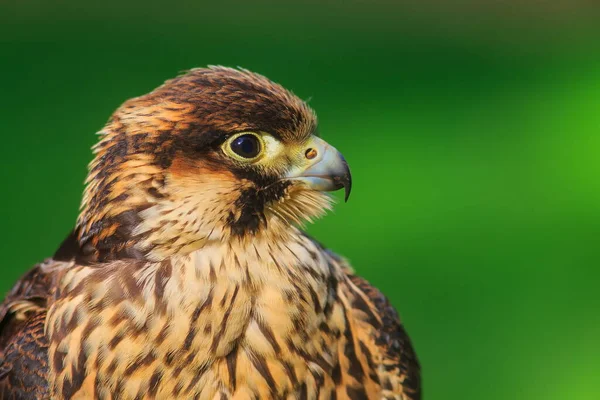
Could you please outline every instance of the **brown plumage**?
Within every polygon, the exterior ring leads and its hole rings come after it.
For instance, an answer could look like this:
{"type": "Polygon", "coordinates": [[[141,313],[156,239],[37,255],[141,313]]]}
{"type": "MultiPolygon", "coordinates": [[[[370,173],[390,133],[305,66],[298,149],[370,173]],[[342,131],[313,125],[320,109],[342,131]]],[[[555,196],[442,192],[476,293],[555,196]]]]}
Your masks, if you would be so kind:
{"type": "Polygon", "coordinates": [[[311,108],[284,88],[248,71],[217,67],[193,70],[168,82],[145,96],[129,100],[115,112],[102,131],[91,166],[78,225],[52,258],[34,268],[18,282],[0,307],[0,398],[5,399],[308,399],[420,399],[419,364],[395,310],[378,290],[352,272],[349,264],[300,231],[301,224],[318,217],[331,207],[330,197],[324,192],[345,187],[348,196],[351,185],[350,172],[342,155],[316,135],[316,117],[311,108]]]}

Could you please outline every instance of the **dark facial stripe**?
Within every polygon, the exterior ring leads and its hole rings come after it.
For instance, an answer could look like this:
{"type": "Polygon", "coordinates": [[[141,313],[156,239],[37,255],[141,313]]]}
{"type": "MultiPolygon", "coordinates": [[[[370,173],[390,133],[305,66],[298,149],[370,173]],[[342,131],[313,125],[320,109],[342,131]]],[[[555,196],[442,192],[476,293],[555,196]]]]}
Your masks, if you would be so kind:
{"type": "Polygon", "coordinates": [[[291,183],[286,181],[278,182],[274,182],[270,180],[262,183],[258,174],[249,172],[243,176],[249,179],[256,183],[255,187],[244,189],[234,204],[234,209],[242,211],[238,213],[231,212],[226,222],[234,235],[243,236],[246,234],[255,234],[260,228],[266,224],[266,219],[264,213],[266,205],[282,198],[291,183]],[[236,214],[239,215],[236,219],[236,214]]]}

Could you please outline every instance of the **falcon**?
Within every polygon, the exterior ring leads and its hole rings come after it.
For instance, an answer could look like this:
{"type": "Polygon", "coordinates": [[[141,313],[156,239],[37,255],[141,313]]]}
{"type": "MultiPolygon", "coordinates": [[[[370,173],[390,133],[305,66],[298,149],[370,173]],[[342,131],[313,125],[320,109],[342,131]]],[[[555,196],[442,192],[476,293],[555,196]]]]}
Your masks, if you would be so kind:
{"type": "Polygon", "coordinates": [[[245,70],[214,67],[195,69],[169,81],[148,94],[126,101],[112,116],[99,134],[76,227],[52,257],[37,265],[17,282],[0,307],[0,398],[6,399],[383,399],[420,400],[420,367],[410,342],[394,308],[378,290],[353,272],[347,261],[301,231],[303,224],[321,216],[333,206],[329,192],[344,188],[347,200],[352,182],[348,164],[336,149],[318,136],[316,114],[295,95],[262,76],[245,70]]]}

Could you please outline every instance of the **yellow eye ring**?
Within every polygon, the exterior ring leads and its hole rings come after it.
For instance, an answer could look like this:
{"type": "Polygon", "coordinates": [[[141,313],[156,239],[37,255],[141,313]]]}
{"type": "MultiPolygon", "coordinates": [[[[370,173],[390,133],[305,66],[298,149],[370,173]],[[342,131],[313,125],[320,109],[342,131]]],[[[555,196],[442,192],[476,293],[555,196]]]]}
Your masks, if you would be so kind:
{"type": "Polygon", "coordinates": [[[241,162],[252,162],[257,160],[263,155],[265,148],[265,144],[263,138],[257,134],[252,132],[242,132],[233,136],[226,141],[223,146],[223,151],[229,156],[241,162]]]}

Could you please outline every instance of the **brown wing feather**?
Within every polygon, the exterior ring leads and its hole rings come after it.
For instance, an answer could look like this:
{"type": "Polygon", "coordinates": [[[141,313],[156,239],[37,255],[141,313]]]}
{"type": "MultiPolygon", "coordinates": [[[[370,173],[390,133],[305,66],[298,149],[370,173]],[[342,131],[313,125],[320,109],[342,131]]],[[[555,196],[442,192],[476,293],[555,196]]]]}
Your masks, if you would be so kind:
{"type": "Polygon", "coordinates": [[[47,379],[48,368],[47,355],[48,341],[44,333],[45,312],[33,312],[24,323],[19,324],[19,330],[13,333],[9,339],[7,346],[3,349],[2,360],[0,367],[0,398],[25,400],[32,399],[49,399],[47,379]]]}
{"type": "Polygon", "coordinates": [[[366,316],[363,320],[376,329],[369,329],[369,333],[357,332],[358,336],[369,336],[370,340],[365,340],[365,345],[371,349],[364,348],[364,352],[368,352],[378,356],[372,358],[379,360],[379,365],[370,365],[377,375],[377,379],[381,389],[380,397],[384,399],[421,400],[421,386],[420,365],[410,340],[400,321],[398,314],[389,301],[382,293],[363,278],[350,274],[348,276],[351,283],[349,288],[354,294],[352,304],[353,309],[366,316]]]}
{"type": "Polygon", "coordinates": [[[48,369],[47,356],[48,343],[44,331],[44,326],[48,299],[51,295],[56,278],[57,263],[51,260],[36,266],[21,278],[7,295],[0,306],[0,399],[43,399],[48,398],[47,385],[47,373],[48,369]]]}

